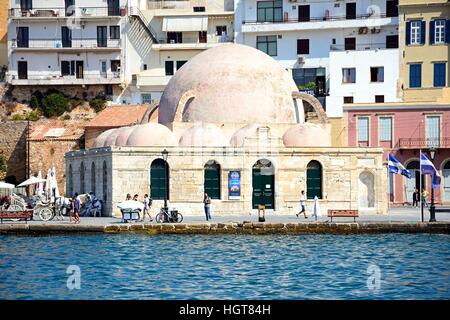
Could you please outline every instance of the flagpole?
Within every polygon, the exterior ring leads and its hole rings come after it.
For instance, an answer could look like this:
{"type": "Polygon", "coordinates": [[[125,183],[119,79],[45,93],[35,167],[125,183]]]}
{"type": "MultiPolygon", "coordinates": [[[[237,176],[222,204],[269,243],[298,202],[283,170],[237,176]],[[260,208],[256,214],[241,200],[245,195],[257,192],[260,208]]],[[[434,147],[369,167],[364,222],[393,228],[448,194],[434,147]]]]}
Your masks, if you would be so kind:
{"type": "Polygon", "coordinates": [[[424,222],[424,206],[423,199],[422,184],[422,164],[421,157],[422,151],[423,150],[419,149],[420,153],[419,151],[419,184],[420,188],[419,192],[420,196],[421,212],[421,221],[424,222]]]}
{"type": "Polygon", "coordinates": [[[387,171],[387,178],[388,188],[387,197],[388,207],[389,223],[391,223],[391,219],[390,204],[390,187],[391,189],[390,180],[389,163],[389,156],[388,154],[387,171]]]}

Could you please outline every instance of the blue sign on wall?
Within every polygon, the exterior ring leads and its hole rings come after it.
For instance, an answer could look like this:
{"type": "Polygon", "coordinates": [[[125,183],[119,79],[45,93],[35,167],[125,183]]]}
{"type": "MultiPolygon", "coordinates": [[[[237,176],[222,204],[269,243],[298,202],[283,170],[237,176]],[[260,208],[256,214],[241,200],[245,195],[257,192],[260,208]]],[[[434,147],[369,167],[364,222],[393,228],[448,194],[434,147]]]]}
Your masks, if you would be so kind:
{"type": "Polygon", "coordinates": [[[228,176],[229,198],[230,199],[240,199],[241,189],[241,172],[239,171],[230,171],[228,176]]]}

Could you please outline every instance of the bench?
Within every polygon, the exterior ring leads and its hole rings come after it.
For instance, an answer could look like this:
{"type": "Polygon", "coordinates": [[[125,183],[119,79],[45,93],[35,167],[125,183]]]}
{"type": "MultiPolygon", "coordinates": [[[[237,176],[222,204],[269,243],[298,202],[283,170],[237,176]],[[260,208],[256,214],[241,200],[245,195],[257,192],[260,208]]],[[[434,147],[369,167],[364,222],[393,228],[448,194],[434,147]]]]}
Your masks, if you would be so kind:
{"type": "Polygon", "coordinates": [[[139,221],[140,219],[140,214],[139,210],[129,209],[121,209],[122,217],[122,221],[126,223],[132,221],[139,221]]]}
{"type": "Polygon", "coordinates": [[[356,222],[356,217],[359,217],[358,210],[328,210],[328,217],[330,217],[332,222],[333,217],[352,217],[354,218],[354,222],[356,222]]]}
{"type": "Polygon", "coordinates": [[[450,213],[450,208],[440,207],[436,207],[435,210],[435,212],[439,212],[450,213]]]}
{"type": "Polygon", "coordinates": [[[23,211],[0,211],[0,220],[2,225],[3,223],[3,219],[24,219],[26,223],[30,220],[32,219],[33,211],[33,210],[27,210],[23,211]]]}

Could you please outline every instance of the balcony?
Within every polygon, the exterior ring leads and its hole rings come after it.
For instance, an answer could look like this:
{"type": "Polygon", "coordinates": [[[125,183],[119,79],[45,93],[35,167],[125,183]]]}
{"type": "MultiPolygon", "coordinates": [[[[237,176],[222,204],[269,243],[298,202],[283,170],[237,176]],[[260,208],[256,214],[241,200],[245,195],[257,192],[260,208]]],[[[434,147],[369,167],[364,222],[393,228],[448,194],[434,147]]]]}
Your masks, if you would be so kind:
{"type": "Polygon", "coordinates": [[[152,49],[156,51],[171,50],[202,50],[207,49],[218,46],[228,43],[232,43],[234,41],[233,37],[223,37],[218,36],[207,37],[207,41],[203,42],[199,42],[199,38],[185,38],[183,37],[181,42],[170,41],[166,38],[158,39],[158,43],[152,45],[152,49]]]}
{"type": "Polygon", "coordinates": [[[385,43],[368,43],[366,44],[356,44],[355,48],[351,49],[347,49],[346,50],[345,45],[330,45],[330,51],[351,51],[349,50],[358,51],[372,50],[389,49],[399,49],[397,48],[388,48],[385,43]]]}
{"type": "Polygon", "coordinates": [[[421,148],[425,149],[433,147],[434,148],[450,148],[450,137],[446,137],[438,139],[426,138],[401,138],[399,139],[396,147],[400,149],[421,149],[421,148]]]}
{"type": "Polygon", "coordinates": [[[29,18],[38,19],[68,18],[94,18],[103,17],[120,18],[127,15],[127,11],[126,8],[116,9],[111,9],[107,7],[78,7],[76,6],[72,9],[67,9],[64,7],[54,8],[50,7],[42,8],[36,8],[29,10],[23,10],[20,8],[15,8],[9,9],[9,17],[13,19],[25,19],[29,18]]]}
{"type": "Polygon", "coordinates": [[[81,77],[71,76],[64,76],[52,74],[32,75],[28,75],[26,79],[19,79],[16,74],[7,74],[7,83],[18,86],[23,85],[29,86],[32,85],[83,85],[106,84],[121,84],[121,77],[120,72],[114,72],[103,75],[99,73],[95,74],[85,74],[81,77]]]}
{"type": "Polygon", "coordinates": [[[168,83],[172,76],[160,75],[162,76],[154,75],[148,75],[143,72],[142,74],[136,75],[136,80],[135,85],[138,87],[159,87],[164,88],[168,83]]]}
{"type": "Polygon", "coordinates": [[[243,21],[242,30],[243,33],[280,31],[287,31],[310,30],[344,28],[356,28],[367,27],[371,25],[375,26],[379,28],[383,26],[394,26],[398,25],[398,17],[387,17],[386,14],[365,14],[363,15],[358,15],[353,19],[347,19],[346,16],[333,16],[325,15],[321,17],[313,17],[306,21],[299,21],[298,17],[292,18],[287,18],[277,21],[267,21],[247,20],[243,21]]]}
{"type": "Polygon", "coordinates": [[[63,42],[59,39],[29,39],[28,43],[24,42],[20,43],[15,39],[11,40],[11,47],[13,51],[57,51],[59,52],[80,51],[80,50],[87,51],[91,50],[96,51],[114,51],[121,50],[121,39],[109,39],[106,41],[100,41],[96,38],[84,38],[82,39],[72,39],[72,41],[68,43],[63,45],[63,42]]]}

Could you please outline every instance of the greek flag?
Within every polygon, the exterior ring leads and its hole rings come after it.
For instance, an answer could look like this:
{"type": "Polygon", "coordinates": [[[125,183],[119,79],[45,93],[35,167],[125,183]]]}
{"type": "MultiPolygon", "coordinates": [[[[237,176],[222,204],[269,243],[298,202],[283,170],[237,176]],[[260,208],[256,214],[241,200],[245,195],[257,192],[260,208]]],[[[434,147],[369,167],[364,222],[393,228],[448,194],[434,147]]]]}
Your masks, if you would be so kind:
{"type": "Polygon", "coordinates": [[[391,153],[389,153],[388,158],[388,163],[389,173],[398,174],[400,174],[406,176],[407,178],[411,178],[411,172],[404,167],[399,161],[399,160],[394,157],[391,153]]]}
{"type": "Polygon", "coordinates": [[[420,156],[420,166],[421,174],[427,174],[432,176],[432,187],[435,188],[439,187],[441,178],[440,177],[438,173],[438,172],[433,164],[425,155],[425,154],[421,153],[420,156]]]}

